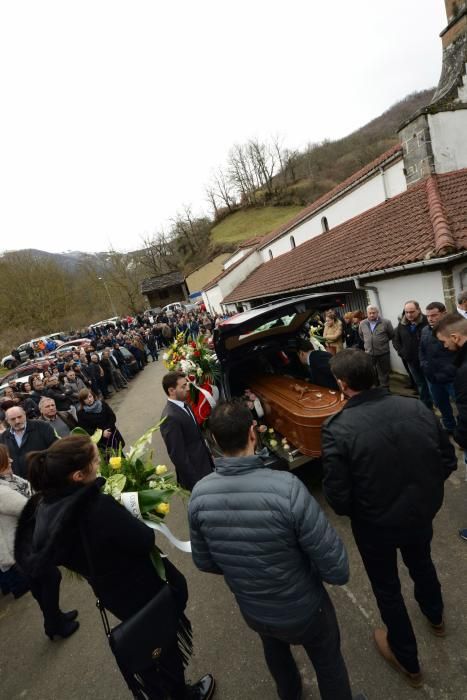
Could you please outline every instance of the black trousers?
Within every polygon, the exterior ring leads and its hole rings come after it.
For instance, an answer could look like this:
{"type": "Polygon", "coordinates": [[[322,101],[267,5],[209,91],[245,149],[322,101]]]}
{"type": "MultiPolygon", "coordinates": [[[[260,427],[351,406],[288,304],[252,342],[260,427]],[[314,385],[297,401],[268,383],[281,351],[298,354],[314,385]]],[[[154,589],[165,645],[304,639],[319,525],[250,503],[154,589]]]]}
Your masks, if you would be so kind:
{"type": "Polygon", "coordinates": [[[352,700],[349,678],[340,647],[340,634],[333,604],[325,591],[320,607],[311,620],[305,632],[298,636],[281,634],[281,638],[260,632],[266,661],[270,672],[275,681],[280,700],[299,700],[301,688],[301,681],[298,669],[289,645],[302,645],[315,669],[320,693],[322,700],[352,700]]]}
{"type": "Polygon", "coordinates": [[[31,593],[38,603],[44,618],[44,625],[46,629],[54,629],[59,621],[60,613],[59,600],[60,588],[60,584],[62,577],[60,570],[55,566],[49,566],[39,577],[33,578],[29,578],[31,593]]]}
{"type": "Polygon", "coordinates": [[[434,624],[441,624],[443,613],[443,604],[441,588],[431,556],[432,525],[415,530],[405,529],[386,529],[360,525],[353,522],[352,527],[354,536],[375,596],[382,618],[388,630],[388,642],[396,658],[409,672],[416,673],[420,670],[418,658],[417,643],[411,622],[402,596],[397,561],[397,551],[400,550],[402,558],[414,583],[414,596],[423,614],[434,624]]]}

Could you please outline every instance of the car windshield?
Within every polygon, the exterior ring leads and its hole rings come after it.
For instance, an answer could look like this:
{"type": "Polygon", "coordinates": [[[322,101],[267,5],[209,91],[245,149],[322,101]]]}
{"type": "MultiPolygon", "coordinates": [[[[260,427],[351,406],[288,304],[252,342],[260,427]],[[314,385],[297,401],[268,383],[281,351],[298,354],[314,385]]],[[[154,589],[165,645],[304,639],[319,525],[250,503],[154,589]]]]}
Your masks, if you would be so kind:
{"type": "Polygon", "coordinates": [[[298,314],[294,313],[275,318],[260,325],[255,328],[250,329],[246,329],[244,333],[239,336],[239,340],[249,338],[254,335],[272,329],[282,327],[280,328],[285,328],[291,325],[298,314]]]}

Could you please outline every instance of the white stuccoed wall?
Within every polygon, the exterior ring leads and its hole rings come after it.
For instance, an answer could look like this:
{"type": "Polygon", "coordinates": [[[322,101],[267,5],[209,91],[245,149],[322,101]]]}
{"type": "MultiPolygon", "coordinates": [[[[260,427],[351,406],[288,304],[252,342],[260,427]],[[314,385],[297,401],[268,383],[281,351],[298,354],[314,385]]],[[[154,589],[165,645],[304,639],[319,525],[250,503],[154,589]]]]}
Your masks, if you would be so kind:
{"type": "Polygon", "coordinates": [[[203,291],[203,300],[205,304],[208,311],[213,312],[220,312],[221,310],[222,293],[219,287],[217,285],[207,291],[203,291]]]}
{"type": "Polygon", "coordinates": [[[435,168],[437,173],[444,173],[464,168],[467,168],[467,109],[461,109],[456,111],[446,112],[442,112],[428,116],[431,136],[431,140],[435,163],[435,168]]]}
{"type": "MultiPolygon", "coordinates": [[[[365,280],[369,285],[377,287],[380,300],[382,317],[390,319],[395,329],[398,323],[398,318],[402,313],[405,302],[412,299],[418,301],[423,312],[427,304],[434,301],[440,301],[444,303],[441,272],[437,271],[423,271],[422,267],[418,272],[383,280],[365,280]]],[[[403,364],[391,345],[391,360],[392,368],[396,371],[405,372],[403,364]]],[[[379,305],[374,293],[369,290],[370,303],[379,305]]]]}
{"type": "Polygon", "coordinates": [[[271,250],[274,258],[291,250],[290,238],[292,234],[297,246],[306,241],[323,233],[321,221],[323,216],[327,218],[330,229],[384,202],[386,197],[390,198],[406,190],[407,186],[403,170],[403,161],[400,160],[384,171],[384,175],[379,173],[335,202],[322,209],[309,219],[298,225],[294,229],[261,250],[262,262],[270,260],[269,250],[271,250]]]}
{"type": "Polygon", "coordinates": [[[245,248],[239,250],[235,253],[223,263],[224,270],[228,270],[227,269],[238,261],[242,259],[246,254],[250,252],[251,248],[245,248]]]}
{"type": "Polygon", "coordinates": [[[208,290],[203,292],[203,298],[207,307],[220,314],[223,310],[221,304],[222,300],[235,288],[254,270],[262,263],[261,258],[258,252],[254,252],[246,258],[243,262],[230,272],[227,272],[225,276],[219,280],[216,286],[208,290]]]}

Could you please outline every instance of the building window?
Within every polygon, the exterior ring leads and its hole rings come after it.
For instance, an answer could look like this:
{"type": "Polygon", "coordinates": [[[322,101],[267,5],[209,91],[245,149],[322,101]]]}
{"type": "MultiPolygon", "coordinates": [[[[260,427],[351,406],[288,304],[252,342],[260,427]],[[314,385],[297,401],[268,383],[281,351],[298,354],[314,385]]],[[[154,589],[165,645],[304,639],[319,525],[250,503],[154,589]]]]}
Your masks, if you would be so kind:
{"type": "Polygon", "coordinates": [[[329,230],[329,226],[328,221],[326,216],[323,216],[321,219],[322,232],[328,232],[329,230]]]}
{"type": "Polygon", "coordinates": [[[160,289],[159,292],[159,298],[162,299],[167,299],[169,296],[169,290],[167,289],[160,289]]]}
{"type": "Polygon", "coordinates": [[[296,245],[295,241],[294,236],[290,236],[290,243],[291,249],[293,249],[297,246],[296,245]]]}
{"type": "Polygon", "coordinates": [[[274,259],[273,258],[273,253],[271,249],[270,248],[268,252],[270,260],[274,259]]]}

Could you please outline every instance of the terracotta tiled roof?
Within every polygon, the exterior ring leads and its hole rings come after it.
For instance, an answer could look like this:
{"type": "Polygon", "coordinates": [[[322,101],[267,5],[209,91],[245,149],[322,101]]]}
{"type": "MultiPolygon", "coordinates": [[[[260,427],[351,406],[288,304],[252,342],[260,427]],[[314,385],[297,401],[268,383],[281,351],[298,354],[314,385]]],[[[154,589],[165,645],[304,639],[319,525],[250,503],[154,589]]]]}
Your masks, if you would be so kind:
{"type": "Polygon", "coordinates": [[[331,201],[350,187],[366,177],[373,171],[379,168],[387,161],[398,155],[402,156],[403,151],[401,143],[396,145],[365,166],[301,211],[293,218],[274,231],[264,236],[261,240],[260,247],[263,247],[287,231],[292,228],[331,201]]]}
{"type": "Polygon", "coordinates": [[[239,249],[248,248],[253,246],[256,245],[262,241],[263,237],[264,236],[255,236],[239,244],[239,249]]]}
{"type": "Polygon", "coordinates": [[[249,275],[238,287],[225,297],[224,303],[260,298],[267,295],[285,293],[336,280],[343,279],[443,255],[447,252],[467,250],[467,169],[430,178],[368,211],[298,246],[291,251],[263,264],[249,275]]]}

